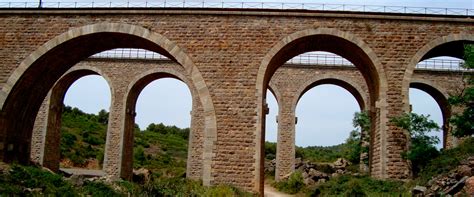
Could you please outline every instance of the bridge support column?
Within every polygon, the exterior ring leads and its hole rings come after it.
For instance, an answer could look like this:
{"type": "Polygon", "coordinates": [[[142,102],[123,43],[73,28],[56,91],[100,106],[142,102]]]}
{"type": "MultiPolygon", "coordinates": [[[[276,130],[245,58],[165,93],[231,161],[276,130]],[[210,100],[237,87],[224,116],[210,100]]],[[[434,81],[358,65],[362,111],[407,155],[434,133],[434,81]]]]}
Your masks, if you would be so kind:
{"type": "Polygon", "coordinates": [[[125,96],[124,92],[126,92],[127,85],[119,84],[118,86],[114,86],[113,92],[111,92],[111,103],[109,111],[109,118],[104,156],[103,170],[107,175],[111,175],[118,178],[119,177],[130,180],[132,176],[133,152],[133,129],[129,132],[123,132],[128,130],[124,128],[124,121],[127,121],[125,117],[134,119],[134,116],[130,117],[125,114],[135,113],[134,110],[131,112],[125,110],[125,96]]]}
{"type": "Polygon", "coordinates": [[[63,106],[63,97],[62,92],[54,91],[49,93],[47,97],[44,100],[37,114],[33,130],[33,134],[31,146],[31,158],[32,160],[53,171],[59,171],[60,155],[60,146],[61,132],[60,134],[62,112],[63,106]]]}
{"type": "Polygon", "coordinates": [[[203,108],[198,96],[193,97],[193,101],[191,115],[191,120],[190,131],[188,139],[188,154],[186,164],[187,164],[186,169],[186,177],[190,179],[197,180],[201,180],[202,178],[203,151],[204,131],[204,123],[203,108]]]}
{"type": "Polygon", "coordinates": [[[281,102],[279,109],[278,122],[277,152],[276,155],[276,166],[275,179],[278,181],[285,177],[294,172],[295,162],[295,123],[296,125],[295,108],[290,104],[291,99],[282,98],[280,102],[281,102]]]}

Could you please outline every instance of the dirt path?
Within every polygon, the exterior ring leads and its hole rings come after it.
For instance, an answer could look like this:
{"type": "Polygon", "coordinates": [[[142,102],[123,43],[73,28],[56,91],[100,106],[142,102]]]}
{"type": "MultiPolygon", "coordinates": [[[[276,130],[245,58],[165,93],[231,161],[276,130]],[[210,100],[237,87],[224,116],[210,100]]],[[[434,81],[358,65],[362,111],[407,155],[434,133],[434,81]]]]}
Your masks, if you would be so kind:
{"type": "Polygon", "coordinates": [[[293,197],[293,195],[286,194],[278,191],[276,189],[269,185],[265,184],[264,187],[264,196],[267,197],[293,197]]]}

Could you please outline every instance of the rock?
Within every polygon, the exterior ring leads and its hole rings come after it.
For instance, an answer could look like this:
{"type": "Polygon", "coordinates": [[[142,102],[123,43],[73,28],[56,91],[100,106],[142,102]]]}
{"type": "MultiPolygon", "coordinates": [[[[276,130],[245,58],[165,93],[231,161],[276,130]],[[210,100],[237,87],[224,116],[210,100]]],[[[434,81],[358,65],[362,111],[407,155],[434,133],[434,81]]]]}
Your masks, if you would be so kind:
{"type": "Polygon", "coordinates": [[[444,193],[448,194],[453,195],[459,192],[463,188],[466,181],[469,177],[463,177],[463,178],[451,187],[445,190],[444,189],[444,193]]]}
{"type": "Polygon", "coordinates": [[[40,193],[44,190],[41,188],[25,188],[24,190],[25,192],[34,193],[40,193]]]}
{"type": "Polygon", "coordinates": [[[468,195],[469,194],[470,196],[474,196],[474,176],[473,176],[469,178],[468,178],[465,183],[464,189],[468,195]]]}
{"type": "Polygon", "coordinates": [[[79,186],[79,187],[83,185],[84,183],[84,181],[85,177],[81,175],[72,175],[68,178],[65,179],[67,180],[72,184],[75,186],[79,186]]]}
{"type": "Polygon", "coordinates": [[[457,172],[460,176],[465,177],[463,176],[468,176],[468,177],[472,176],[472,171],[471,167],[470,167],[467,165],[462,165],[458,167],[457,172]]]}
{"type": "Polygon", "coordinates": [[[419,185],[415,186],[412,190],[412,196],[424,196],[426,191],[427,191],[427,188],[422,186],[417,186],[419,185]]]}
{"type": "Polygon", "coordinates": [[[302,175],[304,179],[308,178],[309,176],[310,175],[306,172],[303,172],[302,175]]]}
{"type": "Polygon", "coordinates": [[[312,179],[316,181],[316,180],[325,179],[329,179],[329,176],[325,173],[318,171],[312,168],[311,168],[308,174],[309,174],[309,175],[312,179]]]}
{"type": "Polygon", "coordinates": [[[294,164],[296,169],[298,169],[302,167],[303,166],[304,168],[304,163],[303,163],[301,158],[296,158],[295,160],[295,164],[294,164]]]}
{"type": "Polygon", "coordinates": [[[151,177],[151,173],[148,169],[142,168],[141,168],[137,170],[133,170],[133,181],[137,183],[147,183],[149,182],[151,177]]]}
{"type": "Polygon", "coordinates": [[[341,158],[337,159],[333,164],[333,167],[337,169],[340,169],[345,168],[351,164],[350,162],[343,158],[341,158]]]}
{"type": "Polygon", "coordinates": [[[305,178],[303,182],[304,182],[305,185],[312,185],[316,182],[312,179],[310,178],[305,178]]]}
{"type": "Polygon", "coordinates": [[[288,173],[290,174],[287,174],[282,177],[281,176],[281,181],[285,180],[289,180],[288,179],[291,175],[293,173],[288,173]]]}

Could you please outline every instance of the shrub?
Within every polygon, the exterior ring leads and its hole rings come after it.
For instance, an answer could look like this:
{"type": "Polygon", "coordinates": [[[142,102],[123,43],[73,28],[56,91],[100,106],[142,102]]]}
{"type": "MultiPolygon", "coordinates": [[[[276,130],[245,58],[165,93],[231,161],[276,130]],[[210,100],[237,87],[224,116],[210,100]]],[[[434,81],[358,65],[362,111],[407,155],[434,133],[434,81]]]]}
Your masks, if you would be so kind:
{"type": "Polygon", "coordinates": [[[1,194],[14,195],[24,195],[26,188],[33,189],[40,189],[40,191],[33,191],[30,193],[37,194],[69,196],[77,196],[75,190],[69,182],[63,181],[62,177],[58,175],[42,170],[36,167],[28,166],[25,167],[17,165],[13,165],[11,169],[8,174],[2,174],[0,179],[0,196],[2,196],[1,194]]]}
{"type": "Polygon", "coordinates": [[[83,186],[82,189],[82,193],[86,195],[103,196],[122,196],[121,194],[117,192],[105,183],[99,182],[86,181],[83,186]]]}
{"type": "Polygon", "coordinates": [[[297,172],[292,173],[288,179],[289,180],[286,180],[278,182],[275,183],[274,186],[276,188],[280,191],[291,194],[295,194],[297,193],[303,189],[305,185],[303,179],[302,173],[299,171],[295,171],[297,172]]]}

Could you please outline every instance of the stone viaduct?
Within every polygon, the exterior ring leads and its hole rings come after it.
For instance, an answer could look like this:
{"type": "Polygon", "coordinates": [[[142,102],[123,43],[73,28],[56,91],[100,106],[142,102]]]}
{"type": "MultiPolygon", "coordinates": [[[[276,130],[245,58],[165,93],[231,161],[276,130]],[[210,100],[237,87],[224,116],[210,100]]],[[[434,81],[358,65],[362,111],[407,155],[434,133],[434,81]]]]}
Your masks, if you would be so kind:
{"type": "Polygon", "coordinates": [[[33,159],[54,167],[55,157],[47,157],[58,143],[54,132],[58,132],[58,113],[65,90],[77,78],[90,74],[101,74],[110,84],[112,95],[104,167],[106,173],[127,178],[131,164],[126,158],[131,156],[132,132],[135,102],[142,88],[151,81],[164,77],[175,77],[188,85],[193,98],[191,148],[188,164],[188,177],[202,180],[204,184],[230,184],[256,192],[263,192],[263,144],[265,133],[266,91],[269,87],[275,94],[280,106],[278,155],[280,176],[293,170],[294,144],[294,108],[301,94],[314,85],[329,83],[339,85],[352,92],[362,108],[368,111],[372,121],[370,136],[370,175],[382,179],[407,179],[410,175],[407,163],[400,155],[407,147],[407,135],[388,120],[409,110],[408,89],[413,87],[425,90],[439,102],[446,116],[451,112],[444,101],[449,93],[455,93],[460,89],[459,75],[440,72],[415,72],[415,65],[422,60],[439,56],[463,57],[463,44],[474,41],[474,20],[468,17],[421,15],[336,12],[214,9],[83,9],[21,10],[0,10],[0,88],[0,159],[7,162],[17,161],[25,164],[29,162],[32,142],[45,141],[45,149],[33,147],[33,159]],[[88,61],[75,65],[93,54],[115,48],[140,48],[163,54],[173,61],[173,65],[129,66],[126,61],[105,65],[90,66],[88,61]],[[278,70],[290,58],[309,51],[325,51],[337,54],[351,61],[356,66],[350,71],[339,69],[326,73],[314,71],[301,73],[301,67],[278,70]],[[298,77],[290,83],[280,73],[298,77]]]}

